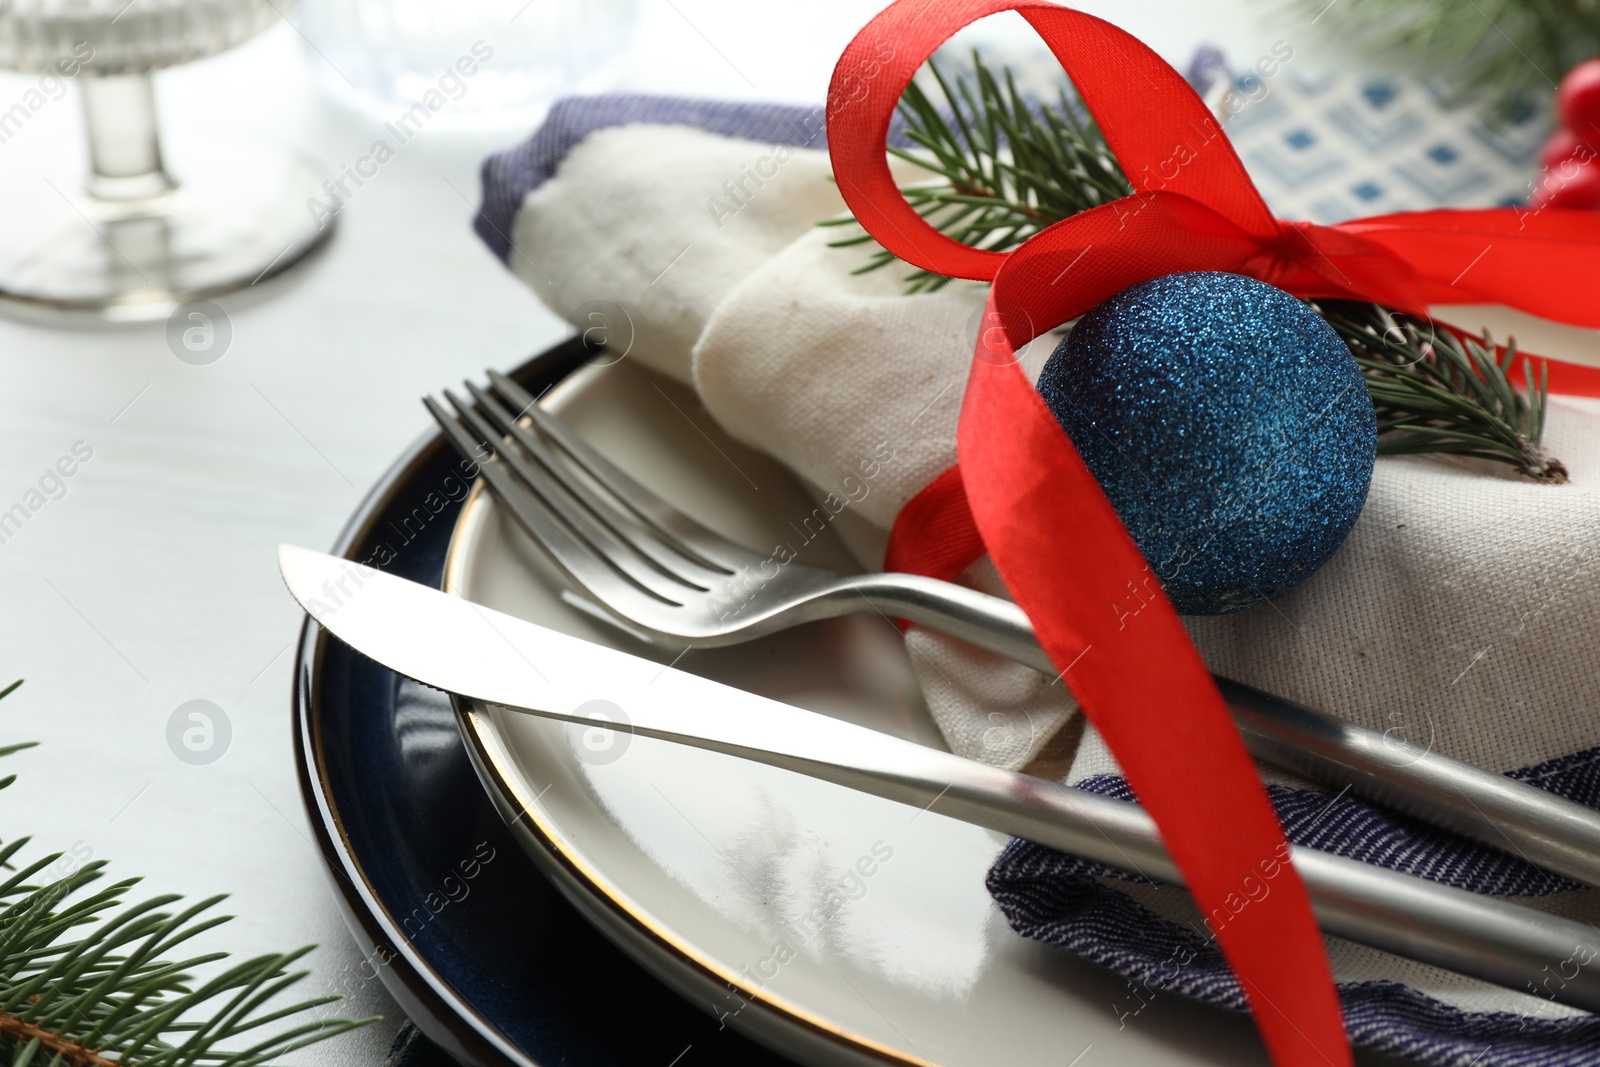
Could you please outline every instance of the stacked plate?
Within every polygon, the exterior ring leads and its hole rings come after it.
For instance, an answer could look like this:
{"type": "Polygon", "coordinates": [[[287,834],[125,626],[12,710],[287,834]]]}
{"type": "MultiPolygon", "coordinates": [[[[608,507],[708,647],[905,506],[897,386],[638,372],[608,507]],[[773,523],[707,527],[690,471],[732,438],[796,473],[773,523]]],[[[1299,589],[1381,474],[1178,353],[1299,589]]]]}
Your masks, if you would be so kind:
{"type": "MultiPolygon", "coordinates": [[[[351,927],[371,961],[360,978],[381,981],[428,1035],[465,1063],[480,1065],[940,1064],[944,1067],[1057,1067],[1111,1056],[1119,1065],[1266,1062],[1247,1020],[1167,998],[1129,1016],[1127,983],[1014,935],[988,900],[983,875],[1004,840],[979,828],[734,758],[519,716],[457,700],[398,676],[352,652],[308,620],[298,653],[296,713],[303,794],[351,927]]],[[[886,619],[857,617],[810,625],[734,648],[686,652],[647,645],[597,618],[495,506],[441,439],[430,435],[401,457],[352,518],[336,551],[525,618],[762,694],[931,745],[940,745],[897,632],[886,619]]],[[[629,363],[590,365],[576,341],[537,356],[513,375],[601,450],[656,491],[718,531],[753,547],[800,542],[796,525],[815,505],[787,471],[722,436],[688,392],[629,363]]],[[[850,570],[843,547],[823,536],[806,545],[802,558],[850,570]]]]}

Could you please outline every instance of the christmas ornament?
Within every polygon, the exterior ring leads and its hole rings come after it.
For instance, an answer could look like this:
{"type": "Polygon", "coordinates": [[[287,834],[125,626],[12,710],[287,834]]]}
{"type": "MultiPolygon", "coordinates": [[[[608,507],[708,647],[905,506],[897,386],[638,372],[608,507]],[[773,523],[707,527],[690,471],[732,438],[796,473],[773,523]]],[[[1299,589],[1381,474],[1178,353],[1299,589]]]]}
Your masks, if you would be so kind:
{"type": "Polygon", "coordinates": [[[1344,540],[1366,499],[1376,453],[1377,425],[1360,369],[1339,334],[1305,303],[1268,284],[1236,274],[1204,272],[1168,275],[1125,289],[1086,314],[1051,356],[1038,381],[1038,389],[1097,479],[1179,613],[1193,615],[1223,614],[1280,596],[1319,568],[1344,540]]]}
{"type": "Polygon", "coordinates": [[[1557,98],[1558,111],[1565,126],[1586,139],[1592,139],[1600,135],[1600,59],[1589,59],[1573,67],[1564,77],[1558,89],[1557,98]]]}
{"type": "Polygon", "coordinates": [[[1533,198],[1534,206],[1538,208],[1550,207],[1594,210],[1600,208],[1600,168],[1591,165],[1595,158],[1592,153],[1584,159],[1574,156],[1549,169],[1542,178],[1533,198]]]}
{"type": "Polygon", "coordinates": [[[1541,165],[1547,169],[1559,166],[1563,162],[1580,154],[1592,151],[1585,140],[1578,137],[1570,128],[1560,127],[1553,132],[1541,147],[1540,156],[1541,165]]]}
{"type": "Polygon", "coordinates": [[[1545,170],[1532,197],[1533,206],[1600,209],[1600,169],[1593,165],[1600,154],[1595,147],[1600,141],[1600,59],[1590,59],[1573,67],[1562,80],[1557,92],[1556,109],[1562,125],[1546,141],[1539,154],[1545,170]]]}

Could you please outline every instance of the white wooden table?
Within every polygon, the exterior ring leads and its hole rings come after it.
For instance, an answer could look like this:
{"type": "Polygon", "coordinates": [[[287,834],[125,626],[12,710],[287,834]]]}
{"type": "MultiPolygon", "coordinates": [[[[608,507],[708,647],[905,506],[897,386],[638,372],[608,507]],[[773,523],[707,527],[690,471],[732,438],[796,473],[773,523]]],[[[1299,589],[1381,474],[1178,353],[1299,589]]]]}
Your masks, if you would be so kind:
{"type": "MultiPolygon", "coordinates": [[[[0,683],[25,676],[27,685],[0,704],[0,743],[35,738],[43,746],[9,758],[1,771],[22,776],[3,796],[0,838],[34,833],[40,849],[113,860],[113,875],[145,875],[148,892],[233,893],[226,909],[239,917],[205,942],[243,954],[320,942],[307,989],[331,988],[333,975],[359,963],[312,845],[294,777],[289,716],[291,647],[301,619],[274,570],[277,542],[327,547],[364,490],[429,423],[417,398],[490,365],[507,368],[568,332],[470,233],[480,158],[526,134],[518,128],[465,134],[426,128],[345,208],[331,249],[268,300],[224,303],[232,323],[232,346],[218,363],[195,367],[173,357],[160,327],[91,332],[0,322],[0,511],[20,500],[77,441],[93,455],[0,551],[0,683]],[[232,730],[226,754],[206,766],[185,763],[168,747],[168,721],[183,702],[202,699],[220,707],[232,730]]],[[[838,50],[877,7],[875,0],[809,0],[790,24],[779,5],[702,0],[646,0],[639,50],[623,85],[660,92],[819,102],[838,50]]],[[[178,163],[213,133],[246,134],[296,148],[334,168],[368,150],[380,124],[323,98],[314,54],[283,24],[237,51],[160,75],[157,86],[169,150],[178,163]]],[[[1256,24],[1249,0],[1214,0],[1204,5],[1158,0],[1079,4],[1129,27],[1180,67],[1203,39],[1248,60],[1281,34],[1256,24]]],[[[304,1063],[379,1063],[401,1019],[377,982],[365,983],[346,1006],[351,1014],[386,1014],[386,1022],[296,1056],[304,1063]]],[[[78,106],[71,96],[49,103],[0,148],[0,169],[31,155],[80,155],[78,106]]],[[[0,110],[22,96],[34,79],[0,75],[0,110]]]]}

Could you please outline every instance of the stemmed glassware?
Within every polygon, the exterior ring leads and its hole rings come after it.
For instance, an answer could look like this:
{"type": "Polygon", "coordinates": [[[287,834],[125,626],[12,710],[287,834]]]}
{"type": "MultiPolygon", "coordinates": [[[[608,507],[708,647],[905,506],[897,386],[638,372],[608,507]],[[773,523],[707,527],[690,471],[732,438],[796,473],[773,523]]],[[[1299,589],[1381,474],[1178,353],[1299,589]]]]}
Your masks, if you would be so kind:
{"type": "Polygon", "coordinates": [[[129,323],[163,318],[184,302],[249,287],[298,263],[332,234],[333,219],[314,217],[305,205],[320,192],[323,177],[315,168],[266,146],[216,141],[176,178],[165,167],[158,133],[151,74],[157,69],[221,52],[251,37],[278,19],[288,0],[0,0],[0,67],[38,75],[38,84],[9,107],[0,99],[0,145],[18,131],[44,103],[75,83],[82,99],[90,167],[86,182],[73,183],[39,175],[11,183],[0,203],[0,310],[25,317],[129,323]]]}

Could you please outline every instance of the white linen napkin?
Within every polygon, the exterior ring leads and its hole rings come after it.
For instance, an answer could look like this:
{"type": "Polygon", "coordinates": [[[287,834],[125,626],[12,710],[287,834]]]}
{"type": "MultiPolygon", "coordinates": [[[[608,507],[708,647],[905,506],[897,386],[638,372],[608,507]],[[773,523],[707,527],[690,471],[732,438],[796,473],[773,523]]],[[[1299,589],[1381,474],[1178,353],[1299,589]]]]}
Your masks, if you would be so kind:
{"type": "MultiPolygon", "coordinates": [[[[834,526],[867,567],[881,568],[888,528],[904,503],[954,460],[954,431],[983,290],[970,284],[915,298],[902,297],[897,268],[851,277],[867,251],[827,247],[841,232],[813,224],[843,211],[824,151],[799,149],[730,217],[708,207],[707,201],[728,202],[721,185],[772,150],[684,126],[631,125],[595,131],[568,154],[558,173],[523,201],[511,236],[519,253],[508,263],[558,311],[606,299],[627,310],[635,335],[630,356],[664,374],[695,385],[710,412],[733,435],[781,459],[824,498],[870,460],[882,465],[868,493],[837,516],[834,526]]],[[[926,630],[907,636],[930,708],[954,751],[1014,769],[1027,763],[1066,721],[1073,707],[1069,694],[1037,673],[926,630]]],[[[977,567],[971,577],[982,589],[1003,593],[990,567],[977,567]]],[[[1037,364],[1049,347],[1043,338],[1029,349],[1037,364]]]]}

